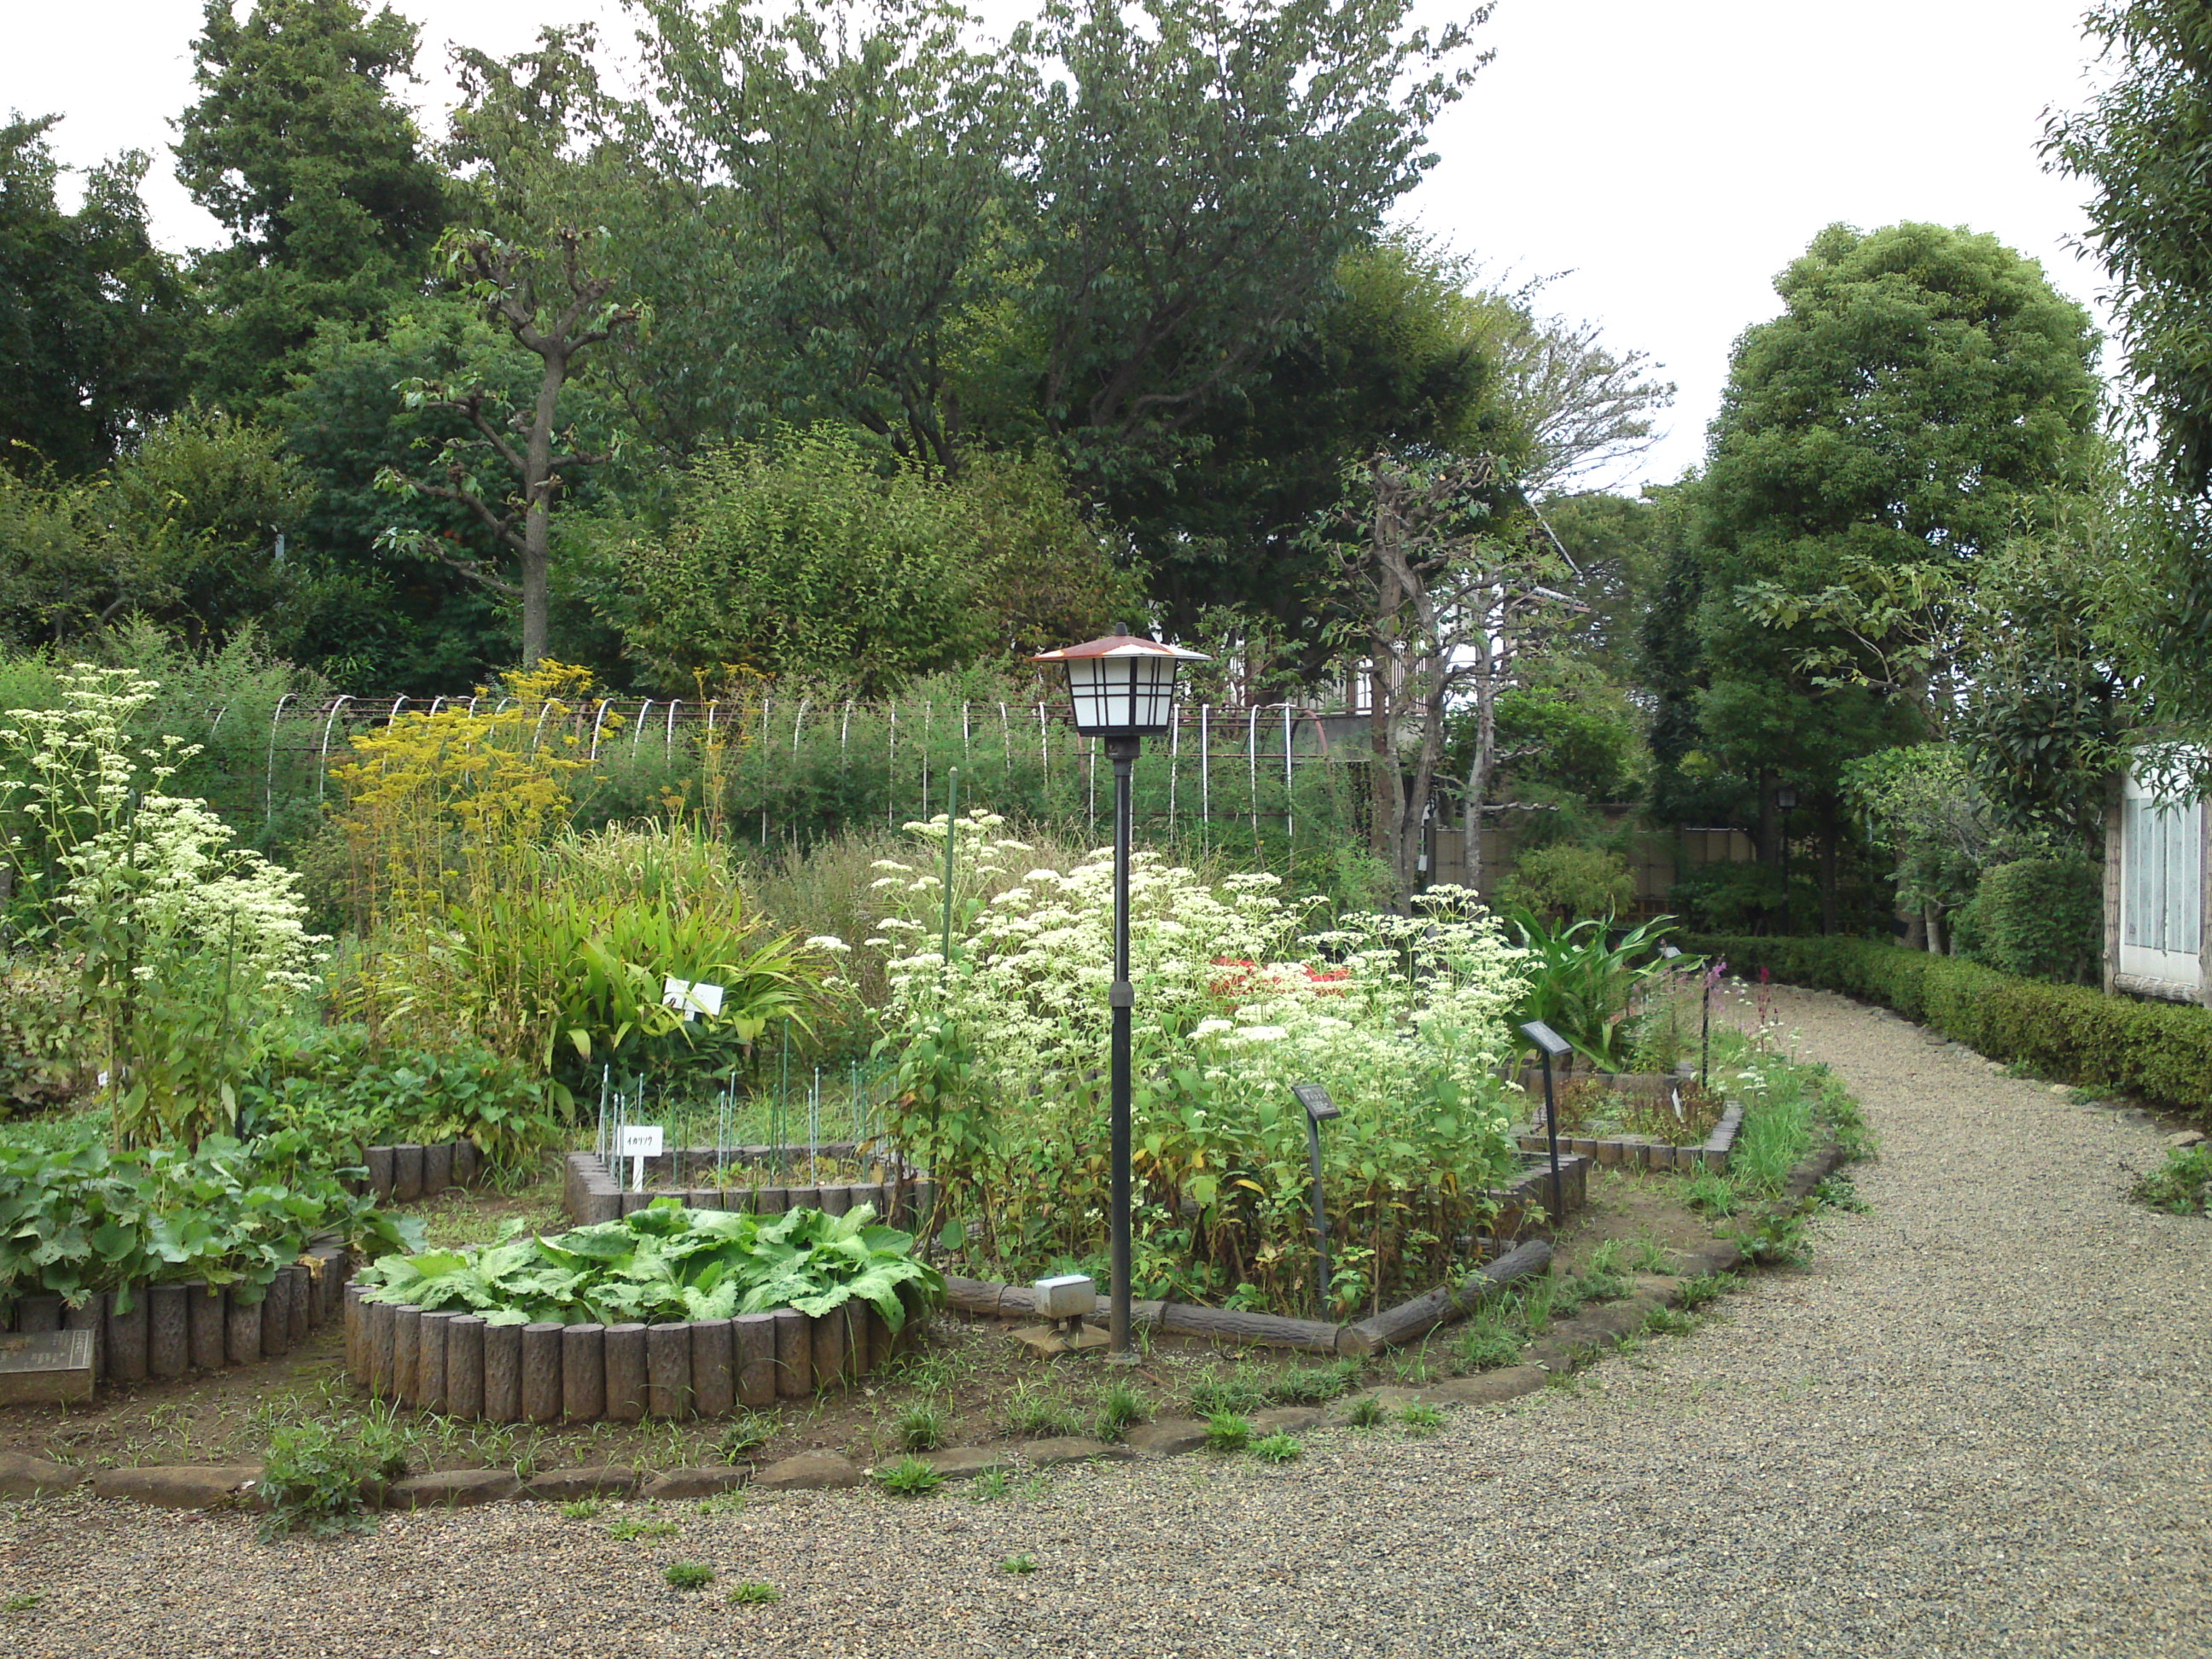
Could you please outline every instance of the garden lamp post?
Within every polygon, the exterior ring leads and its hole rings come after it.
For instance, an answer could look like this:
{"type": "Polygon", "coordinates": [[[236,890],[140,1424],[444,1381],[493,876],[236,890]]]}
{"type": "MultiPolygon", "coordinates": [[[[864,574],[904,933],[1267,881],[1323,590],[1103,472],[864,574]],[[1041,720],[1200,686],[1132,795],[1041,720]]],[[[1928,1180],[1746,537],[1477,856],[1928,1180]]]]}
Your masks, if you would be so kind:
{"type": "Polygon", "coordinates": [[[1131,1028],[1133,994],[1129,977],[1128,921],[1132,769],[1144,737],[1165,734],[1172,728],[1176,682],[1182,662],[1208,660],[1200,653],[1124,634],[1042,653],[1032,660],[1065,666],[1077,731],[1081,736],[1102,738],[1115,773],[1114,972],[1109,989],[1111,1121],[1110,1291],[1109,1358],[1131,1358],[1131,1028]]]}

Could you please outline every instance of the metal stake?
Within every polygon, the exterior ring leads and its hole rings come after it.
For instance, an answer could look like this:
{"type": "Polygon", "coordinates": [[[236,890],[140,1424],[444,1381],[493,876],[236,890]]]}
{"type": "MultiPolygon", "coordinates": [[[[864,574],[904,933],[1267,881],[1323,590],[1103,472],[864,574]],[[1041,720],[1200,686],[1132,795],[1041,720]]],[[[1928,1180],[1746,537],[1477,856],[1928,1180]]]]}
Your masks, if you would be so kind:
{"type": "Polygon", "coordinates": [[[1115,776],[1114,974],[1110,989],[1111,1179],[1109,1358],[1131,1358],[1131,1317],[1132,1092],[1131,1064],[1133,989],[1129,976],[1129,875],[1131,855],[1133,764],[1142,744],[1139,737],[1116,735],[1105,739],[1115,776]]]}

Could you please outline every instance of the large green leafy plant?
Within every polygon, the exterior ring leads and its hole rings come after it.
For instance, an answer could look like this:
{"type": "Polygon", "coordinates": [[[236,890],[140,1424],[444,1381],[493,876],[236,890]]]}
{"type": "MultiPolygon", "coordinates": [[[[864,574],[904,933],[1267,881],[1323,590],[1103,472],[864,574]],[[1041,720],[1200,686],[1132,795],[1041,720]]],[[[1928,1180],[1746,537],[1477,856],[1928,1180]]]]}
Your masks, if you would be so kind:
{"type": "Polygon", "coordinates": [[[1556,927],[1531,913],[1516,913],[1512,924],[1527,953],[1522,966],[1528,988],[1519,1018],[1546,1022],[1594,1067],[1612,1071],[1626,1069],[1638,1035],[1631,1016],[1644,988],[1669,971],[1670,964],[1655,949],[1668,917],[1645,923],[1612,939],[1604,923],[1590,918],[1556,927]]]}
{"type": "Polygon", "coordinates": [[[421,1222],[392,1217],[344,1189],[332,1173],[314,1168],[301,1137],[269,1137],[252,1144],[210,1134],[193,1151],[165,1146],[111,1153],[84,1120],[76,1135],[55,1136],[50,1147],[0,1143],[0,1289],[52,1291],[78,1303],[92,1293],[147,1283],[191,1280],[261,1287],[300,1255],[312,1234],[332,1231],[369,1253],[412,1248],[421,1240],[421,1222]]]}
{"type": "Polygon", "coordinates": [[[878,1224],[873,1206],[865,1205],[839,1218],[808,1208],[767,1218],[744,1212],[689,1211],[673,1199],[662,1199],[629,1216],[549,1237],[527,1233],[520,1223],[490,1247],[385,1258],[363,1273],[371,1300],[480,1313],[491,1323],[588,1323],[721,1319],[789,1306],[817,1316],[858,1299],[872,1304],[896,1331],[910,1312],[942,1299],[942,1274],[915,1255],[912,1235],[878,1224]]]}

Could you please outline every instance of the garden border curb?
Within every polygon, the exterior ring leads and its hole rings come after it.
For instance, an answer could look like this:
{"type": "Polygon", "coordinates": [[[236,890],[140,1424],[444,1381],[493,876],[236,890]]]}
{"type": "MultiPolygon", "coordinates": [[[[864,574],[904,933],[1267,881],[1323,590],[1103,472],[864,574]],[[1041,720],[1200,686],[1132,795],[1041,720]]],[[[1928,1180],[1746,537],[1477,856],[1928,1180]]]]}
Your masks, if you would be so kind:
{"type": "MultiPolygon", "coordinates": [[[[883,1182],[817,1186],[760,1186],[749,1188],[626,1189],[595,1152],[570,1152],[564,1158],[562,1210],[576,1226],[600,1224],[646,1207],[655,1199],[672,1196],[691,1209],[779,1214],[798,1208],[817,1208],[840,1216],[864,1203],[873,1203],[884,1224],[919,1231],[935,1207],[936,1182],[889,1156],[880,1159],[887,1173],[883,1182]]],[[[801,1153],[842,1157],[856,1155],[856,1143],[841,1141],[810,1149],[763,1146],[723,1149],[674,1148],[646,1161],[679,1178],[686,1160],[716,1159],[764,1164],[774,1158],[801,1153]]]]}
{"type": "Polygon", "coordinates": [[[368,1171],[364,1188],[380,1204],[405,1204],[440,1195],[451,1186],[471,1187],[483,1170],[484,1162],[474,1141],[464,1138],[447,1142],[423,1144],[403,1143],[365,1147],[362,1160],[368,1171]]]}

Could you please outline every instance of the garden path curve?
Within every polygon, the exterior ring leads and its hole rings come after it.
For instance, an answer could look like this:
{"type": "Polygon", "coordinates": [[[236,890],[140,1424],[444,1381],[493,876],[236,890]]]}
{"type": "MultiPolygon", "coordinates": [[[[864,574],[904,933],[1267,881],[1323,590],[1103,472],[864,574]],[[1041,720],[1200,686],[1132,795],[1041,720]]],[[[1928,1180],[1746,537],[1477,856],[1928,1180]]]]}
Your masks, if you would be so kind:
{"type": "Polygon", "coordinates": [[[575,1655],[1174,1656],[2197,1655],[2212,1650],[2212,1436],[2207,1436],[2212,1226],[2125,1205],[2124,1185],[2160,1152],[2155,1126],[2002,1074],[1901,1021],[1818,994],[1781,992],[1777,1005],[1799,1054],[1832,1062],[1866,1104],[1883,1157],[1856,1173],[1873,1213],[1824,1217],[1811,1271],[1763,1277],[1696,1334],[1602,1362],[1581,1389],[1549,1391],[1505,1413],[1457,1413],[1434,1440],[1332,1431],[1286,1469],[1192,1459],[1064,1474],[1048,1494],[972,1504],[957,1491],[916,1504],[861,1494],[779,1497],[731,1516],[685,1519],[681,1537],[623,1544],[544,1505],[389,1517],[368,1538],[257,1545],[249,1522],[61,1501],[0,1510],[0,1574],[44,1601],[0,1622],[10,1655],[478,1656],[575,1655]],[[661,1585],[660,1567],[678,1559],[713,1562],[720,1584],[689,1598],[661,1585]],[[780,1585],[778,1605],[732,1608],[719,1590],[743,1578],[780,1585]],[[1034,1577],[996,1571],[1017,1553],[1036,1558],[1034,1577]]]}

